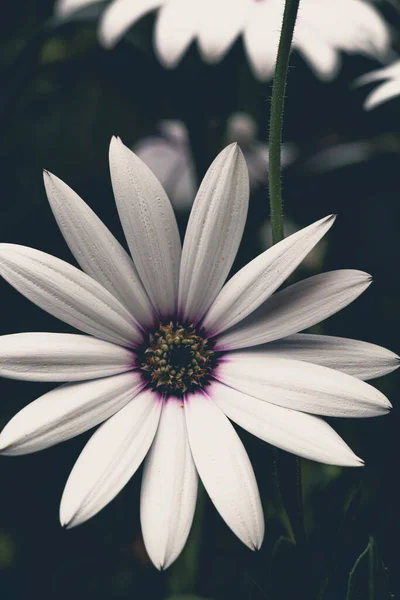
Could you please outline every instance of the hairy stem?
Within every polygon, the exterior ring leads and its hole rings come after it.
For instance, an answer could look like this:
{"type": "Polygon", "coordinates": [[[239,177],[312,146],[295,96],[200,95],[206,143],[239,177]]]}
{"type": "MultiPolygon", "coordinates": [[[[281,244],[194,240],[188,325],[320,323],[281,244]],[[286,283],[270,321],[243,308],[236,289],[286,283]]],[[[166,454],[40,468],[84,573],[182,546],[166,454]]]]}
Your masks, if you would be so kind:
{"type": "Polygon", "coordinates": [[[274,245],[284,238],[283,226],[282,193],[281,174],[281,148],[283,119],[285,95],[288,67],[294,28],[300,0],[286,0],[285,5],[282,28],[279,43],[272,95],[270,119],[269,150],[269,191],[272,234],[272,238],[274,245]]]}

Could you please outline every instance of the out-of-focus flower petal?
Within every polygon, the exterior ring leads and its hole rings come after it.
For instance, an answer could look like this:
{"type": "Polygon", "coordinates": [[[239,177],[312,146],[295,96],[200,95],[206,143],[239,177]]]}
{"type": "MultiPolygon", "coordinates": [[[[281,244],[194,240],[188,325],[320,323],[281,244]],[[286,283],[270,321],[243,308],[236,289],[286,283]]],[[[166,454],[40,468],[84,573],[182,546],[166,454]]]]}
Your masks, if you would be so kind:
{"type": "Polygon", "coordinates": [[[283,15],[283,3],[269,2],[259,2],[254,4],[251,16],[246,23],[243,34],[246,52],[251,67],[256,77],[261,80],[266,80],[271,78],[274,73],[283,15]]]}
{"type": "Polygon", "coordinates": [[[100,0],[57,0],[55,4],[55,12],[62,15],[66,15],[82,8],[88,5],[92,4],[96,4],[100,0]]]}
{"type": "Polygon", "coordinates": [[[164,4],[168,0],[113,0],[104,13],[102,19],[99,33],[100,41],[106,48],[110,48],[114,47],[127,31],[141,18],[147,13],[164,4]]]}
{"type": "Polygon", "coordinates": [[[226,54],[243,29],[249,7],[249,0],[220,0],[217,2],[214,0],[202,0],[202,5],[203,13],[199,23],[198,32],[198,42],[201,53],[205,60],[210,63],[217,62],[226,54]]]}
{"type": "Polygon", "coordinates": [[[400,95],[400,79],[396,80],[392,80],[382,83],[373,90],[367,97],[364,103],[364,107],[366,110],[370,110],[387,101],[400,95]]]}
{"type": "Polygon", "coordinates": [[[160,61],[164,66],[172,68],[176,66],[191,43],[195,38],[197,32],[198,24],[202,14],[202,4],[203,0],[168,0],[159,12],[155,27],[154,38],[154,45],[160,61]]]}

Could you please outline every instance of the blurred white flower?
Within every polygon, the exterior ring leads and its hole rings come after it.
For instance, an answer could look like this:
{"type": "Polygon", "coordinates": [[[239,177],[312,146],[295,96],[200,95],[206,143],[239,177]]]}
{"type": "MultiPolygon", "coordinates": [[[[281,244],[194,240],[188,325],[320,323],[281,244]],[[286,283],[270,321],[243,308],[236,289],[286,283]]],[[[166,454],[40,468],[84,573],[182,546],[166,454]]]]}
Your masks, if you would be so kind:
{"type": "MultiPolygon", "coordinates": [[[[154,37],[155,48],[161,62],[168,67],[176,66],[192,41],[196,40],[203,59],[210,63],[218,62],[228,51],[237,38],[242,34],[249,62],[256,77],[264,81],[273,75],[282,20],[284,0],[113,0],[104,13],[100,28],[100,40],[105,47],[113,47],[136,21],[152,10],[159,8],[154,37]]],[[[335,77],[340,65],[340,51],[354,52],[376,57],[383,57],[388,49],[389,37],[387,26],[375,8],[366,0],[301,0],[293,44],[308,62],[317,76],[324,80],[329,80],[335,77]]],[[[91,0],[59,0],[55,9],[64,13],[95,1],[91,0]]]]}
{"type": "Polygon", "coordinates": [[[55,9],[58,14],[65,15],[85,7],[88,5],[95,4],[100,0],[56,0],[55,9]]]}
{"type": "Polygon", "coordinates": [[[383,103],[399,95],[400,95],[400,60],[397,60],[389,65],[363,75],[356,80],[356,85],[363,85],[377,81],[383,82],[375,88],[371,93],[369,93],[364,103],[364,107],[366,110],[370,110],[383,103]]]}
{"type": "Polygon", "coordinates": [[[305,172],[316,173],[322,173],[348,166],[361,163],[370,159],[377,153],[373,143],[368,140],[356,140],[358,141],[347,142],[335,144],[321,150],[305,162],[303,166],[305,172]]]}
{"type": "Polygon", "coordinates": [[[247,215],[249,187],[245,161],[236,143],[227,147],[212,163],[198,190],[182,246],[170,200],[151,170],[117,138],[110,145],[110,171],[117,207],[132,259],[84,201],[58,178],[45,171],[45,184],[50,204],[61,231],[83,271],[55,257],[35,249],[15,244],[0,244],[0,273],[11,285],[44,310],[86,334],[20,333],[0,337],[0,375],[21,380],[65,382],[22,409],[6,426],[0,435],[0,449],[4,455],[20,455],[42,450],[102,424],[89,439],[70,474],[61,500],[60,521],[69,528],[94,516],[118,494],[144,461],[140,513],[144,542],[150,558],[158,568],[167,568],[183,549],[193,521],[199,476],[221,517],[244,544],[254,550],[261,546],[264,533],[264,518],[255,475],[245,449],[229,419],[269,443],[312,460],[344,466],[360,466],[364,464],[321,416],[370,417],[387,413],[391,405],[382,393],[363,381],[397,369],[399,357],[381,347],[353,340],[298,333],[349,305],[370,285],[371,276],[356,270],[337,270],[312,277],[275,292],[331,227],[335,217],[328,216],[299,231],[258,256],[225,283],[239,246],[247,215]]]}
{"type": "Polygon", "coordinates": [[[176,211],[186,211],[192,206],[196,192],[196,177],[191,154],[186,126],[182,121],[174,120],[163,120],[159,125],[160,134],[146,137],[141,140],[133,147],[134,151],[152,171],[156,175],[166,192],[176,211]]]}
{"type": "MultiPolygon", "coordinates": [[[[174,120],[162,120],[158,127],[160,134],[148,136],[139,141],[132,149],[141,158],[157,177],[167,193],[176,211],[187,211],[192,205],[195,197],[196,187],[196,178],[186,125],[182,121],[174,120]]],[[[231,115],[227,121],[226,134],[226,143],[238,142],[245,157],[249,174],[250,186],[252,190],[268,184],[269,146],[257,139],[258,129],[255,120],[245,112],[238,112],[231,115]]],[[[285,143],[282,147],[282,168],[286,167],[296,159],[297,152],[293,144],[285,143]]]]}
{"type": "MultiPolygon", "coordinates": [[[[237,112],[228,117],[226,139],[227,143],[238,142],[245,157],[249,173],[250,183],[251,189],[255,189],[260,186],[268,183],[269,149],[269,145],[257,139],[258,133],[258,126],[255,120],[249,114],[242,112],[237,112]]],[[[297,157],[297,151],[294,145],[289,143],[283,143],[281,147],[281,164],[283,168],[289,166],[297,157]]]]}

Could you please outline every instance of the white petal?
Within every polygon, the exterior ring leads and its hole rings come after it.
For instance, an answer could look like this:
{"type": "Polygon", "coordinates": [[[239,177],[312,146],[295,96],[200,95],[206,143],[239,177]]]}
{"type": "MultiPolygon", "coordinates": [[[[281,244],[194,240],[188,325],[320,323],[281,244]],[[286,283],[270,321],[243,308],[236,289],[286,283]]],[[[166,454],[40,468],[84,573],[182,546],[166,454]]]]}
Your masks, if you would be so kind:
{"type": "Polygon", "coordinates": [[[244,34],[244,39],[245,47],[249,62],[256,77],[261,80],[266,80],[272,77],[274,72],[282,23],[283,11],[284,6],[282,2],[253,2],[253,7],[245,27],[244,34]]]}
{"type": "Polygon", "coordinates": [[[187,228],[183,247],[179,283],[179,306],[183,321],[198,322],[209,307],[219,292],[230,270],[236,255],[243,232],[247,214],[249,190],[249,182],[246,164],[242,153],[236,144],[231,144],[217,156],[208,170],[200,187],[193,206],[187,228]]]}
{"type": "Polygon", "coordinates": [[[379,69],[374,70],[363,75],[357,78],[354,83],[358,86],[377,81],[391,79],[400,79],[400,60],[397,60],[390,64],[386,66],[379,69]]]}
{"type": "Polygon", "coordinates": [[[227,524],[243,543],[252,549],[259,549],[262,543],[264,532],[264,519],[257,485],[251,464],[244,447],[229,421],[211,398],[201,393],[188,395],[185,401],[185,412],[190,446],[197,469],[204,485],[215,507],[227,524]]]}
{"type": "Polygon", "coordinates": [[[362,0],[353,0],[350,6],[346,0],[342,0],[342,7],[339,11],[342,18],[338,28],[335,23],[331,23],[330,31],[338,46],[349,52],[357,52],[382,59],[385,57],[389,48],[391,41],[388,25],[377,10],[369,3],[362,0]],[[351,12],[348,11],[349,7],[351,12]]]}
{"type": "Polygon", "coordinates": [[[321,274],[311,277],[292,285],[270,297],[266,302],[234,328],[227,331],[218,338],[218,346],[227,349],[243,348],[276,340],[305,329],[320,322],[339,311],[352,302],[369,286],[372,280],[370,275],[361,271],[351,270],[339,270],[321,274]]]}
{"type": "Polygon", "coordinates": [[[400,366],[400,357],[383,347],[362,341],[331,336],[307,334],[296,334],[286,338],[255,348],[254,351],[263,351],[267,356],[286,358],[309,362],[343,372],[363,380],[373,379],[390,373],[400,366]]]}
{"type": "Polygon", "coordinates": [[[145,460],[141,492],[141,506],[140,517],[145,547],[152,561],[158,569],[167,569],[180,554],[185,544],[192,524],[196,503],[198,478],[188,442],[183,405],[180,400],[172,397],[165,402],[155,439],[148,455],[145,460]]]}
{"type": "Polygon", "coordinates": [[[370,110],[387,101],[391,99],[400,95],[400,82],[398,79],[385,82],[376,87],[367,97],[364,103],[364,110],[370,110]]]}
{"type": "Polygon", "coordinates": [[[156,433],[162,407],[162,400],[152,390],[144,390],[100,427],[93,435],[82,451],[70,474],[62,497],[60,509],[60,521],[63,526],[71,527],[82,523],[96,514],[113,499],[126,484],[138,468],[146,455],[156,433]]]}
{"type": "Polygon", "coordinates": [[[32,248],[11,244],[0,244],[0,274],[15,288],[35,304],[52,315],[84,332],[117,344],[130,346],[141,341],[142,337],[138,324],[117,299],[97,282],[71,265],[55,257],[32,248]]]}
{"type": "Polygon", "coordinates": [[[110,164],[112,183],[118,210],[127,241],[136,267],[154,307],[165,317],[171,317],[176,311],[179,267],[181,248],[178,229],[172,207],[165,192],[157,179],[147,166],[117,138],[113,138],[110,145],[110,164]]]}
{"type": "Polygon", "coordinates": [[[169,0],[162,8],[159,12],[155,27],[154,36],[155,48],[161,63],[167,67],[175,67],[195,37],[198,27],[198,23],[202,13],[202,0],[169,0]]]}
{"type": "Polygon", "coordinates": [[[146,326],[154,325],[154,311],[138,274],[130,257],[108,229],[90,208],[73,190],[57,177],[45,171],[44,180],[49,202],[60,229],[72,253],[83,270],[94,279],[100,283],[123,304],[141,325],[146,326]]]}
{"type": "Polygon", "coordinates": [[[228,281],[219,294],[206,315],[203,324],[211,335],[215,335],[236,324],[259,307],[288,277],[329,229],[333,224],[335,217],[331,215],[326,217],[288,237],[263,253],[249,263],[228,281]]]}
{"type": "Polygon", "coordinates": [[[297,37],[297,41],[296,45],[299,49],[314,71],[319,78],[324,81],[329,81],[335,78],[338,73],[340,65],[340,60],[339,51],[315,33],[307,28],[303,28],[296,28],[297,37]]]}
{"type": "Polygon", "coordinates": [[[386,414],[392,406],[383,394],[368,384],[347,374],[322,366],[295,360],[272,356],[262,351],[235,352],[226,354],[214,375],[218,380],[233,388],[260,399],[287,408],[320,415],[340,417],[370,417],[386,414]]]}
{"type": "Polygon", "coordinates": [[[217,62],[225,55],[243,29],[246,19],[246,15],[249,3],[248,0],[220,0],[216,3],[215,0],[202,0],[203,8],[203,17],[199,22],[198,39],[199,47],[202,55],[205,60],[212,63],[217,62]]]}
{"type": "Polygon", "coordinates": [[[273,405],[228,387],[215,381],[209,393],[215,402],[228,417],[255,436],[279,448],[305,458],[319,462],[342,466],[362,466],[363,461],[358,458],[334,430],[322,419],[308,414],[273,405]]]}
{"type": "Polygon", "coordinates": [[[123,36],[132,26],[136,22],[147,13],[163,4],[167,0],[113,0],[104,12],[99,33],[100,41],[105,48],[110,48],[116,45],[123,36]]]}
{"type": "Polygon", "coordinates": [[[329,44],[348,52],[358,52],[383,58],[390,44],[390,37],[387,25],[377,11],[369,3],[362,0],[337,0],[333,3],[328,0],[307,1],[300,7],[298,23],[310,25],[310,36],[314,34],[322,38],[329,44]]]}
{"type": "Polygon", "coordinates": [[[32,453],[54,445],[76,436],[100,423],[121,409],[138,394],[145,384],[138,372],[132,371],[109,377],[81,383],[74,383],[63,385],[45,394],[22,409],[6,426],[0,435],[0,451],[6,455],[16,455],[32,453]]]}
{"type": "Polygon", "coordinates": [[[91,4],[95,4],[99,2],[99,0],[57,0],[55,4],[54,10],[56,14],[66,15],[82,8],[86,6],[91,4]]]}
{"type": "Polygon", "coordinates": [[[41,333],[32,332],[0,336],[0,377],[5,377],[29,381],[43,381],[60,382],[86,380],[113,375],[132,369],[135,362],[135,355],[126,348],[92,337],[73,334],[41,333]]]}

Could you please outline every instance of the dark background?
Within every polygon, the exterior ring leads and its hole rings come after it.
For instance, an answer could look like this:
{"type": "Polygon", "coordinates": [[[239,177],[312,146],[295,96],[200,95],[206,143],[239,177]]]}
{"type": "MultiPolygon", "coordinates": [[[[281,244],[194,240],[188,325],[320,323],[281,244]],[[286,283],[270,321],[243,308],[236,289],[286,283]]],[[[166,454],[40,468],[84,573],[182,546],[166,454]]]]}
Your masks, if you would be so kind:
{"type": "MultiPolygon", "coordinates": [[[[108,146],[111,135],[119,135],[128,146],[153,131],[161,118],[181,118],[188,124],[201,172],[221,147],[225,120],[233,110],[246,110],[256,118],[262,140],[267,138],[271,86],[254,81],[246,62],[240,40],[220,65],[205,67],[192,47],[176,71],[163,71],[154,57],[151,44],[152,16],[145,17],[113,52],[100,49],[95,34],[100,5],[62,23],[52,18],[52,0],[15,0],[2,7],[0,65],[0,159],[1,181],[0,240],[36,247],[75,264],[49,209],[42,182],[43,167],[58,175],[84,198],[122,242],[122,233],[114,205],[108,170],[108,146]]],[[[141,476],[139,472],[113,502],[86,524],[67,532],[58,524],[58,504],[68,473],[90,433],[40,453],[16,458],[0,457],[0,598],[5,600],[82,598],[87,599],[164,599],[176,593],[193,593],[212,600],[301,598],[299,557],[288,542],[285,520],[273,476],[273,451],[267,444],[240,432],[255,468],[267,520],[267,532],[262,551],[253,555],[234,537],[205,497],[199,530],[180,559],[166,573],[159,573],[147,559],[140,533],[138,496],[141,476]]],[[[330,213],[338,213],[336,224],[328,235],[328,249],[323,269],[354,268],[371,272],[375,282],[359,300],[323,324],[324,332],[381,344],[400,354],[399,183],[400,153],[400,97],[368,113],[361,108],[368,88],[354,89],[351,84],[357,76],[380,65],[358,56],[343,56],[343,67],[338,78],[330,84],[318,82],[300,56],[293,54],[289,76],[284,137],[298,147],[298,158],[284,174],[285,214],[302,227],[330,213]],[[366,161],[323,172],[311,171],[308,160],[322,149],[339,142],[365,140],[371,147],[371,157],[366,161]]],[[[392,593],[400,597],[400,579],[398,565],[400,526],[398,472],[399,442],[399,375],[395,373],[374,383],[388,395],[395,409],[390,416],[368,420],[331,420],[336,429],[366,463],[365,469],[341,469],[303,461],[305,512],[310,545],[312,585],[326,589],[325,599],[345,600],[348,574],[373,535],[378,555],[377,578],[385,579],[380,560],[386,565],[392,593]]],[[[69,331],[69,327],[36,308],[1,279],[0,332],[69,331]]],[[[0,383],[0,428],[22,407],[54,386],[1,379],[0,383]]],[[[261,188],[252,198],[247,239],[268,215],[267,188],[261,188]]],[[[386,581],[372,597],[367,590],[368,574],[365,570],[356,600],[387,600],[386,581]]],[[[393,6],[383,7],[394,31],[398,30],[399,16],[393,6]]],[[[253,258],[257,244],[243,245],[239,262],[253,258]]]]}

